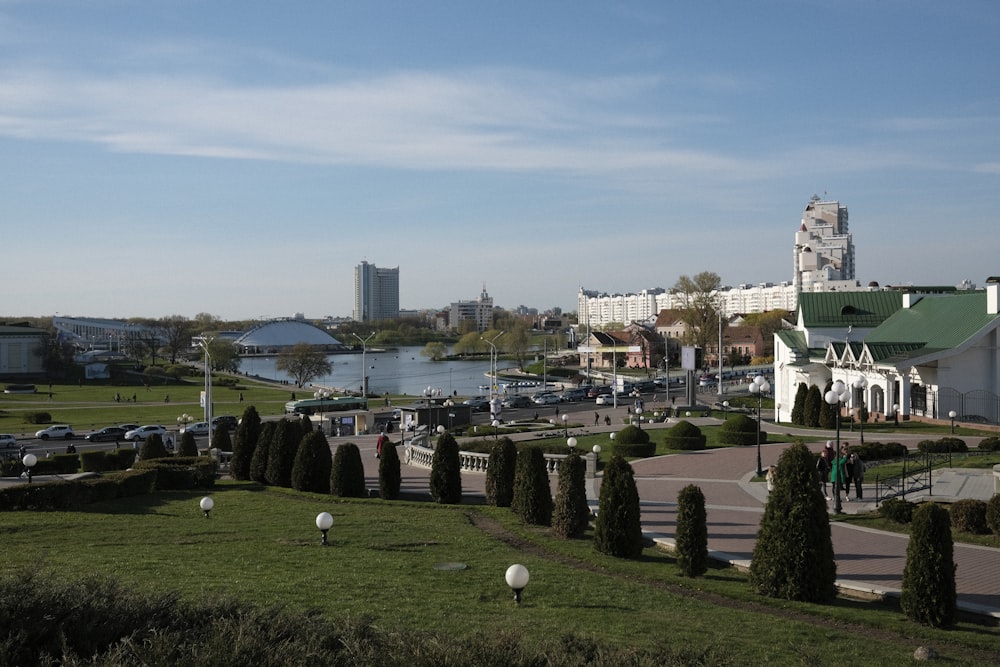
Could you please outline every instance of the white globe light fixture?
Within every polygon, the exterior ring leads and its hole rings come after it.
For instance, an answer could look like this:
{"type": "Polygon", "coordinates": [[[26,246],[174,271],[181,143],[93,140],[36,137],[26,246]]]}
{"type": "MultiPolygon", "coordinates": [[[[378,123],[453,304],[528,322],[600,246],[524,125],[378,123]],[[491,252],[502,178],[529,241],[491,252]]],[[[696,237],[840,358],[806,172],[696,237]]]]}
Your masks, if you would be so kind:
{"type": "Polygon", "coordinates": [[[756,474],[759,477],[764,475],[761,456],[761,436],[762,404],[763,396],[770,391],[770,385],[766,378],[762,375],[757,375],[751,383],[748,388],[750,392],[758,397],[757,432],[757,467],[756,474]]]}
{"type": "Polygon", "coordinates": [[[520,564],[514,564],[506,569],[505,578],[507,585],[511,588],[514,593],[516,603],[520,605],[522,592],[529,582],[529,573],[526,567],[520,564]]]}
{"type": "Polygon", "coordinates": [[[845,399],[849,397],[849,393],[845,384],[840,379],[833,383],[831,388],[824,396],[824,400],[828,405],[835,406],[836,412],[835,416],[836,426],[836,448],[835,461],[831,464],[835,472],[834,489],[835,496],[834,505],[834,514],[840,514],[842,509],[842,504],[840,493],[842,482],[843,471],[840,467],[840,435],[841,405],[845,399]]]}
{"type": "Polygon", "coordinates": [[[32,471],[34,467],[37,463],[37,459],[36,455],[31,453],[26,453],[22,459],[22,463],[26,470],[29,485],[32,481],[32,471]]]}
{"type": "Polygon", "coordinates": [[[333,518],[331,514],[327,512],[322,512],[317,515],[315,522],[317,527],[321,532],[322,534],[321,546],[329,546],[328,539],[328,531],[332,528],[333,522],[333,518]]]}
{"type": "Polygon", "coordinates": [[[214,508],[214,500],[209,496],[205,496],[200,500],[199,504],[200,508],[204,513],[205,518],[209,518],[211,510],[214,508]]]}
{"type": "Polygon", "coordinates": [[[569,437],[567,440],[567,445],[569,449],[570,453],[575,452],[578,443],[576,437],[569,437]]]}

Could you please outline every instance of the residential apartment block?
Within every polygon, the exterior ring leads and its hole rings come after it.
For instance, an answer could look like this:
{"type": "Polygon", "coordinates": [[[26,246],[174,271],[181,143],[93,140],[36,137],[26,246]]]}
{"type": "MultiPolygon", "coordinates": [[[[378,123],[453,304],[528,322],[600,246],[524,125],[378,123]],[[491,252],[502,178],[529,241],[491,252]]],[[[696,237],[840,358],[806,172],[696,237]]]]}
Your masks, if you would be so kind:
{"type": "Polygon", "coordinates": [[[357,321],[373,321],[393,319],[399,317],[399,267],[389,269],[377,267],[363,260],[355,269],[355,302],[353,319],[357,321]]]}

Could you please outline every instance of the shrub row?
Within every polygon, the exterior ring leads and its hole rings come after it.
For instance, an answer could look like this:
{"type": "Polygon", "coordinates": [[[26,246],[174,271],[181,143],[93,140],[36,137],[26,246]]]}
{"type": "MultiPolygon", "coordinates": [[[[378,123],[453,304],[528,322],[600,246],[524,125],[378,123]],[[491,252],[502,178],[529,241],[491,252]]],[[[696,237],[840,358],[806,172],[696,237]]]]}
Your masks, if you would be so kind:
{"type": "Polygon", "coordinates": [[[758,422],[744,414],[735,414],[727,418],[720,429],[719,439],[722,444],[741,446],[755,445],[759,442],[763,444],[767,442],[767,432],[758,429],[758,422]]]}
{"type": "Polygon", "coordinates": [[[208,457],[166,457],[139,461],[135,465],[135,470],[149,470],[155,472],[156,490],[174,490],[205,489],[214,487],[216,476],[216,464],[214,460],[208,457]]]}
{"type": "Polygon", "coordinates": [[[112,473],[98,478],[12,486],[0,489],[0,511],[23,510],[42,510],[46,511],[72,509],[91,503],[151,493],[156,486],[157,472],[153,470],[112,473]]]}
{"type": "Polygon", "coordinates": [[[850,447],[862,460],[867,462],[876,461],[882,461],[902,458],[906,456],[907,452],[907,448],[901,443],[895,442],[884,443],[880,442],[869,442],[862,444],[855,444],[850,447]]]}
{"type": "Polygon", "coordinates": [[[102,472],[120,470],[126,470],[132,466],[135,461],[136,451],[132,448],[121,448],[110,451],[104,450],[90,450],[82,452],[80,456],[81,470],[85,472],[102,472]]]}
{"type": "Polygon", "coordinates": [[[917,448],[920,453],[934,453],[967,452],[968,448],[965,442],[959,438],[945,437],[938,440],[923,440],[918,443],[917,448]]]}

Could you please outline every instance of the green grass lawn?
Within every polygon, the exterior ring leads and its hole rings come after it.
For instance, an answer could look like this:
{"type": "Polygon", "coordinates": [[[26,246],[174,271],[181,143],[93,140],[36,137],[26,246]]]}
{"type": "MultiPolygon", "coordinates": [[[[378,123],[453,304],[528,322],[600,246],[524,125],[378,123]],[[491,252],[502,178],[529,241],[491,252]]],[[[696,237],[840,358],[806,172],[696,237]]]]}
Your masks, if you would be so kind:
{"type": "Polygon", "coordinates": [[[368,616],[381,627],[432,631],[459,638],[483,632],[509,631],[532,642],[573,633],[615,645],[652,646],[663,644],[708,650],[715,645],[733,653],[733,664],[908,664],[914,647],[929,642],[955,664],[976,664],[977,656],[1000,651],[1000,633],[964,623],[949,631],[932,630],[907,621],[900,612],[881,604],[842,599],[831,605],[812,605],[761,598],[750,592],[743,576],[730,568],[713,569],[700,580],[683,579],[670,556],[650,547],[639,561],[625,561],[596,554],[589,540],[557,541],[546,530],[520,525],[509,510],[477,506],[444,506],[428,503],[346,500],[228,481],[214,489],[215,508],[207,519],[198,508],[199,492],[170,492],[91,506],[75,512],[15,512],[0,515],[3,557],[0,571],[13,575],[30,569],[61,578],[93,574],[112,575],[141,591],[177,591],[191,601],[231,596],[261,605],[279,605],[298,610],[314,609],[331,618],[368,616]],[[503,578],[506,568],[515,561],[524,564],[532,575],[521,606],[515,605],[503,578]],[[335,517],[329,547],[321,547],[314,516],[324,510],[335,517]],[[502,539],[476,526],[477,515],[498,522],[518,539],[502,539]]]}

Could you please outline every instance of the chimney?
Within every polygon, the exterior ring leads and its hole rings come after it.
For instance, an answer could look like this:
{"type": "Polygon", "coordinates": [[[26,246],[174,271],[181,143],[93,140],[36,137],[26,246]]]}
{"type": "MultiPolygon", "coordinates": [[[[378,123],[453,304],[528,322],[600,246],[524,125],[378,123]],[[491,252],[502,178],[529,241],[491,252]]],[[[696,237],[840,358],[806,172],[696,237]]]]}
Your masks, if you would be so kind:
{"type": "Polygon", "coordinates": [[[996,315],[1000,310],[1000,302],[1000,283],[990,282],[985,285],[987,297],[987,314],[996,315]]]}

